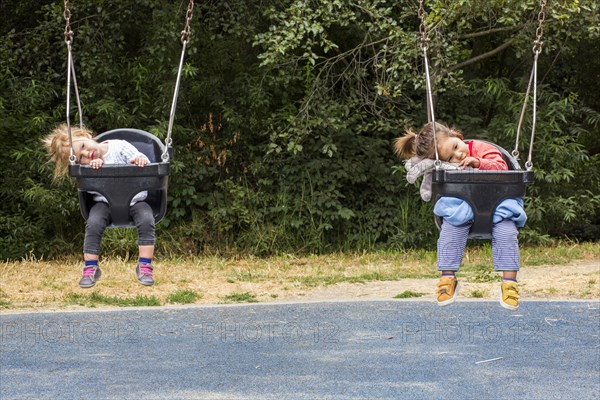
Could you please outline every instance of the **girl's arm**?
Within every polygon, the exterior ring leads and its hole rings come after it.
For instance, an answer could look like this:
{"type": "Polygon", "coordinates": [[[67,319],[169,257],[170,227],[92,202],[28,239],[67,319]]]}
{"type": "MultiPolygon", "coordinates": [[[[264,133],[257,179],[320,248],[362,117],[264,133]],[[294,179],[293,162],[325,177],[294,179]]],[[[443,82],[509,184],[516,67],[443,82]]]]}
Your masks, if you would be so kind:
{"type": "Polygon", "coordinates": [[[143,153],[139,152],[131,143],[124,141],[121,143],[122,147],[120,152],[122,157],[125,162],[137,165],[142,167],[149,163],[149,160],[143,153]]]}
{"type": "Polygon", "coordinates": [[[480,170],[508,170],[508,167],[499,150],[495,146],[476,140],[472,140],[469,145],[471,156],[477,158],[480,164],[479,167],[480,170]]]}

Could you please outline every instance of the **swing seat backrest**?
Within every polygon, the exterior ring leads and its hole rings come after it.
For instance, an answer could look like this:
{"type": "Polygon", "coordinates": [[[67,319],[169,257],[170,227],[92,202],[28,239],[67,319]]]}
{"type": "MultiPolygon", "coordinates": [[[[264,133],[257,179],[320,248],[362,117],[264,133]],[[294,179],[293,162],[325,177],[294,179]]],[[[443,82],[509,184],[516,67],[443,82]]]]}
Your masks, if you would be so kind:
{"type": "Polygon", "coordinates": [[[129,211],[131,199],[138,193],[147,190],[148,194],[146,201],[152,208],[156,224],[160,221],[166,213],[168,180],[170,169],[170,162],[162,162],[161,157],[164,150],[164,145],[157,137],[145,131],[134,129],[116,129],[98,135],[95,139],[99,142],[111,139],[126,140],[149,158],[151,163],[142,168],[135,165],[105,165],[99,169],[95,170],[86,165],[69,165],[69,176],[76,178],[81,211],[84,218],[88,220],[90,209],[95,203],[92,196],[89,192],[98,192],[108,199],[111,213],[111,220],[110,227],[134,227],[129,211]]]}
{"type": "MultiPolygon", "coordinates": [[[[485,142],[494,146],[499,150],[508,166],[508,171],[488,170],[474,170],[470,169],[460,170],[434,170],[432,178],[432,197],[435,203],[441,197],[455,197],[466,201],[472,208],[474,215],[474,220],[468,238],[481,239],[488,239],[492,237],[493,215],[495,210],[503,200],[513,198],[523,198],[526,193],[526,187],[534,181],[533,171],[522,170],[517,160],[504,149],[493,143],[485,142]]],[[[436,225],[441,228],[442,219],[436,216],[436,225]]]]}

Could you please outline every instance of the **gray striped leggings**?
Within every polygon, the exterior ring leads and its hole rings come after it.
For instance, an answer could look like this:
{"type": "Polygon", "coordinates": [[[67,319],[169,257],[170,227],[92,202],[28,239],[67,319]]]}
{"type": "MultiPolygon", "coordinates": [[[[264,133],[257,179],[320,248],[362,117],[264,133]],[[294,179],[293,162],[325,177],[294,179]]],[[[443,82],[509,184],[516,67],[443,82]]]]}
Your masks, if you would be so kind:
{"type": "MultiPolygon", "coordinates": [[[[517,237],[518,233],[515,223],[511,220],[505,219],[493,225],[492,232],[492,251],[495,271],[518,271],[520,263],[519,254],[518,241],[517,237]]],[[[472,224],[467,224],[459,226],[455,226],[443,221],[437,245],[437,258],[438,270],[458,271],[463,257],[469,231],[472,224]]]]}

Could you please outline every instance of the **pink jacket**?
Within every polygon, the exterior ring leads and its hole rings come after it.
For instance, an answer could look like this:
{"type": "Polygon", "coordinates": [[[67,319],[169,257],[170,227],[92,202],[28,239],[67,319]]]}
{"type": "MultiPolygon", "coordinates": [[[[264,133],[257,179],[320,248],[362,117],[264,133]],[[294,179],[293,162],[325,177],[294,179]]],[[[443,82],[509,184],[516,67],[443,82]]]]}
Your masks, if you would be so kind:
{"type": "Polygon", "coordinates": [[[478,140],[472,140],[468,143],[470,155],[480,160],[480,165],[478,169],[483,170],[508,170],[508,167],[499,150],[492,145],[478,140]]]}

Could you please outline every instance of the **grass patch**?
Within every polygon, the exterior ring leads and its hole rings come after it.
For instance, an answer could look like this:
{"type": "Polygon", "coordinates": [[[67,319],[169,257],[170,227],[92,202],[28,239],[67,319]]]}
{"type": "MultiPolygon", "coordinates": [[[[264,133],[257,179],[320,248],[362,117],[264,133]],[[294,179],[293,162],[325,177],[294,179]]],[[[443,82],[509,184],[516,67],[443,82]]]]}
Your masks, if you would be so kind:
{"type": "Polygon", "coordinates": [[[337,273],[328,275],[322,274],[310,276],[298,277],[295,279],[306,287],[311,288],[321,286],[327,286],[339,283],[361,283],[373,281],[393,281],[401,279],[419,279],[434,278],[438,276],[437,271],[431,271],[431,273],[404,273],[397,271],[391,271],[389,272],[372,272],[355,275],[350,275],[337,273]]]}
{"type": "Polygon", "coordinates": [[[486,283],[490,282],[493,283],[497,282],[501,282],[502,278],[497,272],[495,272],[493,267],[487,264],[477,264],[473,265],[468,265],[462,268],[460,273],[470,282],[482,283],[486,283]]]}
{"type": "Polygon", "coordinates": [[[9,296],[0,289],[0,308],[9,308],[11,305],[9,298],[9,296]]]}
{"type": "Polygon", "coordinates": [[[421,297],[425,295],[425,293],[416,292],[408,290],[398,294],[392,298],[399,299],[414,298],[421,297]]]}
{"type": "Polygon", "coordinates": [[[522,263],[528,266],[547,265],[557,265],[569,263],[570,261],[592,257],[597,259],[599,252],[599,242],[588,242],[578,243],[567,241],[561,241],[556,244],[549,246],[520,246],[520,254],[522,263]]]}
{"type": "Polygon", "coordinates": [[[470,297],[475,298],[483,298],[485,294],[484,291],[480,290],[474,290],[470,293],[470,297]]]}
{"type": "Polygon", "coordinates": [[[268,275],[260,272],[244,271],[235,271],[235,275],[228,277],[227,281],[230,283],[239,282],[259,282],[264,281],[268,279],[268,275]]]}
{"type": "Polygon", "coordinates": [[[57,289],[60,287],[55,284],[55,280],[54,278],[50,278],[52,279],[45,280],[41,282],[42,287],[44,287],[52,289],[57,289]]]}
{"type": "Polygon", "coordinates": [[[243,292],[241,293],[235,292],[225,296],[223,299],[225,303],[253,303],[258,302],[258,300],[255,295],[249,292],[243,292]]]}
{"type": "Polygon", "coordinates": [[[94,292],[90,294],[80,294],[71,292],[64,297],[68,305],[78,305],[91,307],[102,306],[117,306],[121,307],[144,306],[160,306],[161,304],[160,300],[154,296],[138,295],[134,297],[127,297],[107,296],[98,292],[94,292]]]}
{"type": "Polygon", "coordinates": [[[166,299],[167,303],[178,304],[188,304],[193,303],[197,300],[202,297],[201,294],[189,289],[185,289],[183,290],[179,290],[168,295],[166,299]]]}

